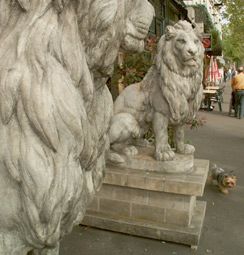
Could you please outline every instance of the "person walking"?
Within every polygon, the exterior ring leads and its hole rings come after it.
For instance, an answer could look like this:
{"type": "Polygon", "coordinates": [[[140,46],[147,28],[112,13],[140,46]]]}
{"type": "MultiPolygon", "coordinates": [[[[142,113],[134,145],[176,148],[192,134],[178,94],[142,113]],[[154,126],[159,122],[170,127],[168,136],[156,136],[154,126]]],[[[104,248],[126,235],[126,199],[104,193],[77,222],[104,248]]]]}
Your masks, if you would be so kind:
{"type": "Polygon", "coordinates": [[[237,114],[237,106],[241,97],[244,96],[244,76],[243,67],[239,67],[238,70],[238,74],[235,76],[233,78],[231,83],[232,87],[232,105],[235,110],[235,114],[237,114]]]}

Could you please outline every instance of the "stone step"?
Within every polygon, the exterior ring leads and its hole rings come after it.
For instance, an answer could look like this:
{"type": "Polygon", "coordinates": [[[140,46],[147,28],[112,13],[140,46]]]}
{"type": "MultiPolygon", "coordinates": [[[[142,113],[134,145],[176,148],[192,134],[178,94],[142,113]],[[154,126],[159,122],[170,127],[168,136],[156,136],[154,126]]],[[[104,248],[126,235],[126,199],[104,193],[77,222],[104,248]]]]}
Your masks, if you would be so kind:
{"type": "Polygon", "coordinates": [[[129,219],[124,217],[115,216],[108,215],[105,213],[88,211],[82,223],[84,225],[124,233],[132,235],[150,238],[184,244],[189,245],[194,247],[198,245],[205,215],[206,206],[206,202],[197,200],[193,215],[192,220],[190,225],[186,227],[178,226],[174,224],[166,223],[149,223],[142,220],[129,219]]]}
{"type": "Polygon", "coordinates": [[[193,212],[196,202],[196,197],[192,196],[154,191],[111,185],[107,184],[103,184],[102,188],[88,209],[89,211],[105,213],[107,215],[113,215],[121,217],[126,217],[132,219],[142,219],[149,222],[170,223],[186,226],[190,224],[193,212]]]}
{"type": "Polygon", "coordinates": [[[126,168],[118,166],[108,165],[106,171],[104,182],[106,184],[135,188],[154,191],[159,191],[171,193],[187,195],[196,196],[202,196],[203,194],[206,181],[208,173],[209,165],[209,161],[207,160],[196,159],[194,162],[194,170],[190,173],[186,173],[172,174],[158,171],[154,171],[146,169],[136,169],[126,168]]]}
{"type": "MultiPolygon", "coordinates": [[[[140,146],[136,146],[137,150],[138,150],[138,154],[128,157],[121,155],[124,158],[125,162],[119,165],[125,168],[141,170],[147,169],[148,171],[169,173],[173,174],[180,173],[188,173],[192,172],[194,163],[194,156],[192,155],[186,155],[175,153],[175,157],[174,160],[168,161],[159,161],[155,160],[154,154],[155,148],[152,146],[145,146],[147,147],[140,146]]],[[[119,164],[114,165],[117,167],[118,165],[119,164]]]]}

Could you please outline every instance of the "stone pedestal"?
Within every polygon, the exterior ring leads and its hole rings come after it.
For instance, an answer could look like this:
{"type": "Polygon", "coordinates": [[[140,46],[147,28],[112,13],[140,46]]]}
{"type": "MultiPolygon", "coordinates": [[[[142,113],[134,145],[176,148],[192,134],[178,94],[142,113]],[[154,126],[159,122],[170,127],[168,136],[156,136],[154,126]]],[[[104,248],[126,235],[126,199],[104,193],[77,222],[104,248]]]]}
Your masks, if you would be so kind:
{"type": "Polygon", "coordinates": [[[120,166],[107,165],[106,176],[101,191],[99,192],[90,206],[84,219],[83,224],[95,227],[139,236],[181,243],[193,246],[197,246],[199,241],[202,226],[205,214],[206,203],[201,201],[197,201],[195,197],[203,195],[204,189],[210,163],[206,160],[194,160],[187,156],[186,157],[177,155],[177,160],[181,161],[181,166],[186,168],[184,171],[176,166],[171,165],[178,173],[169,173],[168,166],[176,162],[159,162],[164,165],[160,171],[158,162],[149,157],[144,157],[142,153],[131,160],[120,166]],[[192,160],[192,167],[190,162],[192,160]]]}

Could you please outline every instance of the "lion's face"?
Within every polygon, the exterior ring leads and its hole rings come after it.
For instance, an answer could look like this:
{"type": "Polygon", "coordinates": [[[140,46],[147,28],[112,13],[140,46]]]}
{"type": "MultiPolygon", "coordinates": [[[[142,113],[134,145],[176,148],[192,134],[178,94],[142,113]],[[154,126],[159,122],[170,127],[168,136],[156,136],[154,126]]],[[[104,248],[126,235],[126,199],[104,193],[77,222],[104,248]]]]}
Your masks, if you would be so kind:
{"type": "Polygon", "coordinates": [[[146,0],[80,0],[80,5],[78,9],[79,17],[79,26],[82,42],[84,46],[89,66],[93,73],[99,80],[104,77],[106,78],[112,75],[113,71],[113,67],[119,51],[121,47],[126,51],[134,51],[136,52],[144,50],[144,40],[146,36],[154,14],[154,10],[151,4],[146,0]]]}
{"type": "Polygon", "coordinates": [[[125,14],[126,18],[125,23],[124,38],[121,46],[126,50],[132,51],[139,52],[144,50],[144,40],[147,34],[154,15],[154,9],[152,5],[146,0],[125,0],[125,14]]]}
{"type": "Polygon", "coordinates": [[[172,49],[174,54],[178,59],[181,63],[182,65],[190,67],[198,67],[198,61],[201,56],[198,54],[202,53],[200,48],[202,47],[201,42],[194,32],[190,32],[192,33],[188,33],[182,30],[178,32],[174,38],[173,37],[172,44],[173,48],[172,49]]]}
{"type": "Polygon", "coordinates": [[[185,77],[193,75],[200,70],[201,70],[204,53],[204,49],[199,36],[196,30],[192,28],[192,25],[186,21],[180,21],[173,26],[169,26],[166,28],[166,32],[164,36],[162,36],[158,44],[158,54],[157,61],[160,66],[160,64],[162,59],[169,69],[174,72],[180,74],[185,77]]]}

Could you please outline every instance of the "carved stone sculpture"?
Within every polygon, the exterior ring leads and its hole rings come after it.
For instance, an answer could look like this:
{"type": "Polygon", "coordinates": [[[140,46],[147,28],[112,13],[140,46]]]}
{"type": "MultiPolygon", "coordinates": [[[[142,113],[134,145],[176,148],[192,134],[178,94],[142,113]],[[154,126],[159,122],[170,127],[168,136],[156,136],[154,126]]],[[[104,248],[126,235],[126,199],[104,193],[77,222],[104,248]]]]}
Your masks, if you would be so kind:
{"type": "Polygon", "coordinates": [[[147,0],[42,0],[0,0],[0,139],[1,143],[0,158],[0,255],[23,255],[28,253],[53,255],[59,253],[59,240],[77,224],[81,222],[88,204],[101,183],[105,166],[105,154],[109,144],[107,134],[112,113],[112,100],[105,84],[113,69],[113,64],[120,47],[131,50],[142,50],[143,41],[152,19],[153,9],[147,0]]]}
{"type": "Polygon", "coordinates": [[[202,95],[202,89],[203,59],[204,49],[197,33],[187,21],[180,21],[173,26],[168,26],[166,33],[160,40],[158,44],[157,53],[154,64],[149,70],[145,77],[141,82],[128,86],[119,96],[116,100],[114,106],[114,115],[112,119],[109,133],[111,146],[110,160],[119,163],[125,162],[119,154],[133,155],[137,153],[137,149],[133,146],[146,132],[152,123],[155,138],[155,159],[161,161],[174,160],[175,154],[168,142],[168,125],[173,125],[175,136],[176,152],[183,154],[193,154],[195,149],[192,145],[185,144],[184,139],[184,124],[193,119],[200,106],[202,95]]]}

